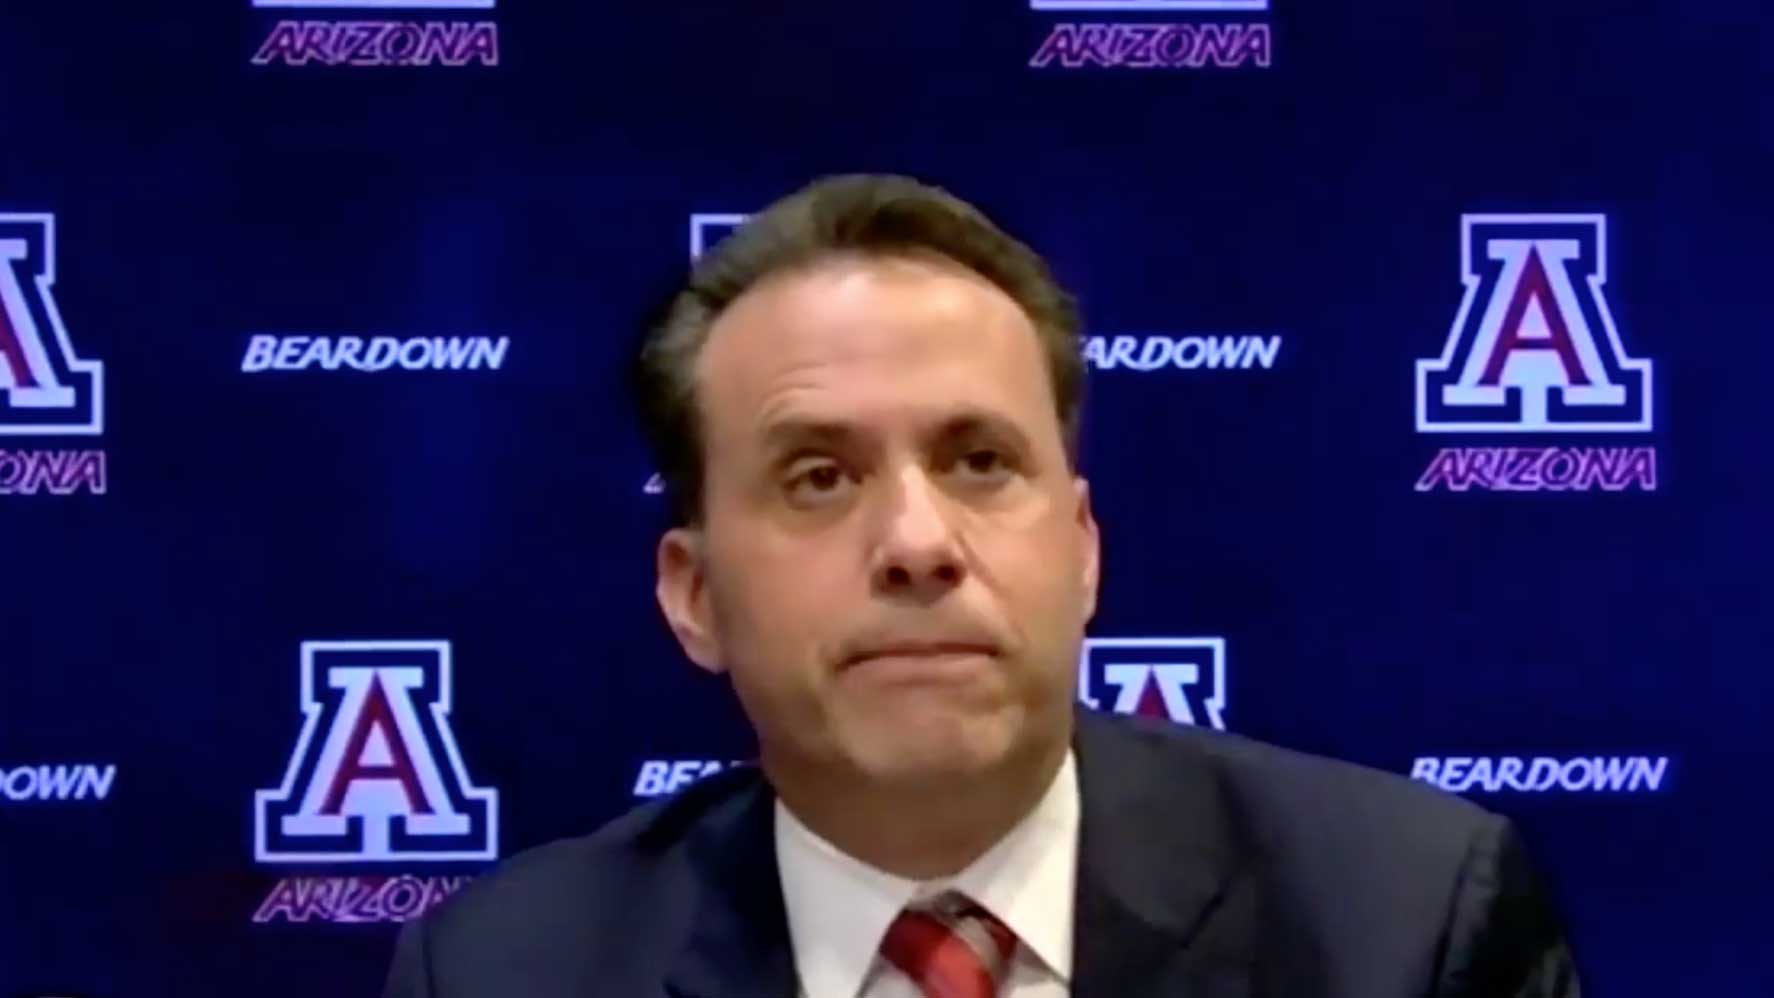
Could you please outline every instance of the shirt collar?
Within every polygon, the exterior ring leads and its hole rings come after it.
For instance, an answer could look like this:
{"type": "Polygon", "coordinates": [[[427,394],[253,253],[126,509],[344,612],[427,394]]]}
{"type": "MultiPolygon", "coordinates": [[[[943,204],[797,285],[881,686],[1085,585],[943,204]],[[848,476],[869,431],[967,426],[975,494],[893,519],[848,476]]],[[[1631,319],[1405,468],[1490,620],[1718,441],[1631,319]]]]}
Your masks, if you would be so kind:
{"type": "Polygon", "coordinates": [[[1012,929],[1023,946],[1064,983],[1071,977],[1074,891],[1080,808],[1075,759],[1070,751],[1038,805],[991,848],[953,877],[922,883],[889,874],[848,855],[807,828],[778,798],[775,804],[775,844],[794,957],[804,993],[812,998],[857,995],[867,978],[889,924],[907,904],[952,889],[965,893],[1012,929]]]}

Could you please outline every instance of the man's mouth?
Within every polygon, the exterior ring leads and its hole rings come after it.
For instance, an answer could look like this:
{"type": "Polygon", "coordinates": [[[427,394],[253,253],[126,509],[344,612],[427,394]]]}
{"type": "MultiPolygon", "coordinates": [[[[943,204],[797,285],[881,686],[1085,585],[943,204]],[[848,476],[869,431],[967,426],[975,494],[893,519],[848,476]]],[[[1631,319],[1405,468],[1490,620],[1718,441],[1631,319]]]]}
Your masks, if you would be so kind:
{"type": "Polygon", "coordinates": [[[999,653],[997,647],[987,643],[963,641],[906,641],[888,643],[871,647],[851,657],[844,665],[848,668],[882,659],[935,660],[980,656],[994,656],[999,653]]]}

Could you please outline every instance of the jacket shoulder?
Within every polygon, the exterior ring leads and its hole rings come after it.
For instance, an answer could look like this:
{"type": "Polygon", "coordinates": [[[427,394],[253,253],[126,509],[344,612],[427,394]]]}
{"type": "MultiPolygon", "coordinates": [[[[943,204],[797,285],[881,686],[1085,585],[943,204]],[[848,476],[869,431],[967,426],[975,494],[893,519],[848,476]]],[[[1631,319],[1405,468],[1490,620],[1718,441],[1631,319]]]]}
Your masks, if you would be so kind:
{"type": "Polygon", "coordinates": [[[1480,829],[1496,821],[1495,816],[1471,802],[1396,773],[1218,732],[1197,732],[1194,737],[1201,750],[1220,762],[1231,787],[1242,789],[1253,807],[1275,809],[1277,816],[1312,817],[1323,825],[1342,826],[1384,839],[1395,833],[1413,837],[1451,835],[1463,843],[1480,829]]]}
{"type": "Polygon", "coordinates": [[[1096,723],[1097,773],[1104,774],[1103,760],[1131,772],[1106,779],[1157,783],[1142,792],[1163,802],[1151,811],[1194,826],[1251,889],[1266,917],[1270,942],[1295,957],[1315,953],[1312,974],[1365,982],[1373,987],[1350,993],[1389,993],[1379,981],[1430,981],[1470,880],[1485,877],[1487,851],[1507,836],[1507,822],[1469,802],[1394,774],[1206,729],[1116,719],[1096,723]]]}
{"type": "MultiPolygon", "coordinates": [[[[431,976],[441,980],[473,980],[490,968],[547,967],[551,976],[535,982],[538,994],[551,994],[560,981],[571,979],[570,967],[591,969],[613,956],[599,951],[600,940],[623,940],[622,965],[639,970],[663,961],[681,935],[695,897],[695,873],[691,864],[696,840],[739,820],[763,789],[755,768],[739,767],[704,778],[673,797],[640,805],[588,835],[551,842],[512,856],[428,913],[421,928],[431,976]]],[[[519,987],[523,982],[501,976],[502,987],[519,987]]]]}
{"type": "Polygon", "coordinates": [[[1413,839],[1452,837],[1464,845],[1473,835],[1500,819],[1473,803],[1400,775],[1345,761],[1299,751],[1216,730],[1141,719],[1104,718],[1095,723],[1109,725],[1130,750],[1151,756],[1153,764],[1162,765],[1161,758],[1193,757],[1213,775],[1219,791],[1243,817],[1256,822],[1310,823],[1316,835],[1341,830],[1383,841],[1401,837],[1413,839]]]}
{"type": "Polygon", "coordinates": [[[1301,752],[1218,731],[1139,719],[1105,718],[1095,721],[1099,744],[1119,744],[1110,754],[1144,774],[1138,779],[1163,779],[1163,773],[1191,774],[1177,781],[1199,784],[1194,790],[1176,786],[1173,808],[1180,820],[1191,820],[1190,811],[1211,812],[1229,839],[1252,851],[1272,879],[1308,896],[1373,899],[1375,905],[1412,908],[1426,917],[1443,915],[1474,852],[1499,836],[1508,823],[1471,802],[1395,774],[1352,763],[1301,752]]]}

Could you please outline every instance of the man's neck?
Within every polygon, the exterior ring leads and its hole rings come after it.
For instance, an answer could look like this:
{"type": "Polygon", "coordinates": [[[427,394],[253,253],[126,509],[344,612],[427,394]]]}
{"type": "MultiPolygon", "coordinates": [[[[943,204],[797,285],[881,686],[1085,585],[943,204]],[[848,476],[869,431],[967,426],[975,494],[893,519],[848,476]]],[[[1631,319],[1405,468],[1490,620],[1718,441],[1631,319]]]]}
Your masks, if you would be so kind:
{"type": "Polygon", "coordinates": [[[1035,808],[1054,781],[1069,748],[1067,740],[1041,747],[1031,759],[1007,760],[1005,766],[976,778],[886,787],[874,785],[858,776],[811,773],[776,764],[766,755],[762,763],[779,798],[807,828],[845,853],[880,870],[909,880],[925,881],[957,874],[998,842],[1035,808]]]}

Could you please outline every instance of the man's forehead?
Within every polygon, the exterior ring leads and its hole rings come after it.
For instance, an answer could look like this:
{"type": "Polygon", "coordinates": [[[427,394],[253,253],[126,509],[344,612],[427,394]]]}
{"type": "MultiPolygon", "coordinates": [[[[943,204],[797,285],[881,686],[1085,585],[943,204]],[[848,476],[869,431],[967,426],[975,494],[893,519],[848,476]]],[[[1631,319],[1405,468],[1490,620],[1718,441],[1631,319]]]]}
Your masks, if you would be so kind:
{"type": "Polygon", "coordinates": [[[969,382],[970,393],[1000,391],[1018,395],[1046,379],[1040,346],[1032,320],[1000,288],[952,261],[849,256],[769,277],[738,298],[714,323],[697,361],[697,387],[705,399],[753,407],[778,394],[801,394],[826,383],[842,383],[847,394],[867,394],[874,378],[888,379],[909,374],[969,382]]]}

